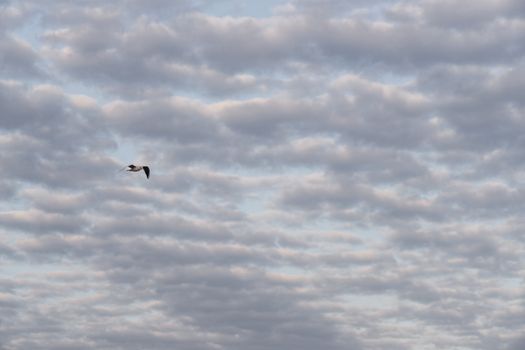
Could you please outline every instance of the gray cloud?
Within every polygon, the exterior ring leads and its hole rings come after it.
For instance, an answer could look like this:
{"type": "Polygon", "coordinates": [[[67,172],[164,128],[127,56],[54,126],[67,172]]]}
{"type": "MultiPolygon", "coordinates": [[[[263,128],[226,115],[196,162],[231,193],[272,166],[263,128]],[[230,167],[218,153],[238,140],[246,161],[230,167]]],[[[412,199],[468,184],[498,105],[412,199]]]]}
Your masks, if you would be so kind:
{"type": "MultiPolygon", "coordinates": [[[[390,69],[391,65],[403,71],[439,63],[480,64],[514,59],[523,51],[519,44],[522,31],[520,25],[510,20],[492,23],[481,31],[477,28],[454,32],[446,27],[427,26],[418,22],[396,23],[376,23],[352,16],[346,19],[311,15],[298,9],[269,19],[215,17],[200,13],[180,11],[168,22],[141,16],[135,23],[129,24],[113,5],[106,10],[102,7],[78,12],[76,8],[62,10],[59,19],[50,14],[49,21],[57,28],[45,32],[44,37],[49,44],[46,55],[60,69],[73,76],[90,82],[103,81],[109,90],[120,94],[139,93],[160,88],[166,93],[166,89],[193,89],[219,95],[254,90],[263,92],[267,85],[257,72],[263,71],[272,74],[283,72],[297,73],[294,63],[307,64],[312,70],[322,68],[322,62],[331,61],[338,67],[349,64],[357,70],[367,70],[371,67],[390,69]],[[97,26],[89,26],[92,21],[97,26]],[[74,23],[71,27],[62,27],[74,23]]],[[[424,3],[413,11],[432,12],[432,6],[424,3]]],[[[314,7],[331,8],[325,2],[314,7]]]]}
{"type": "Polygon", "coordinates": [[[5,34],[4,35],[0,34],[0,71],[4,77],[11,77],[13,78],[24,77],[36,79],[41,78],[44,74],[38,66],[39,58],[37,54],[28,43],[5,34]]]}
{"type": "Polygon", "coordinates": [[[37,349],[322,349],[424,349],[429,348],[518,349],[522,344],[523,219],[523,62],[524,8],[520,1],[478,1],[474,7],[455,1],[277,1],[265,6],[251,2],[157,1],[14,1],[0,2],[0,168],[0,237],[0,348],[8,350],[37,349]],[[131,163],[151,166],[151,177],[118,170],[131,163]]]}

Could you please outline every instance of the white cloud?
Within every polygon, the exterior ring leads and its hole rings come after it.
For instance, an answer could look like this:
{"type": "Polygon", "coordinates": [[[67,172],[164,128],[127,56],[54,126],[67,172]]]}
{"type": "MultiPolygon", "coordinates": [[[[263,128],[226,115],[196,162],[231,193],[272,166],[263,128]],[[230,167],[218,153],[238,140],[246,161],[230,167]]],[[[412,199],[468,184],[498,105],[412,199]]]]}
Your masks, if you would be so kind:
{"type": "Polygon", "coordinates": [[[1,154],[0,257],[0,349],[74,349],[321,349],[518,349],[522,343],[522,257],[525,252],[523,209],[523,100],[524,8],[520,0],[480,1],[473,8],[457,1],[283,1],[260,11],[241,2],[217,2],[213,7],[202,1],[107,2],[11,1],[0,3],[0,140],[1,154]],[[139,161],[152,167],[151,178],[118,170],[139,161]]]}

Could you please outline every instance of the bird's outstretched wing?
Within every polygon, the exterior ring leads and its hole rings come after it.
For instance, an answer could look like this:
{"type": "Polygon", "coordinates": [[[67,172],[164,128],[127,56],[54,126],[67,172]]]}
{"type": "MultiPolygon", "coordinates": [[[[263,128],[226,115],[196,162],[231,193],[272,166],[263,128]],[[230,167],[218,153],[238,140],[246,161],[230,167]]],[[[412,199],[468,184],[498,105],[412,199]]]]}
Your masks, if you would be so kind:
{"type": "Polygon", "coordinates": [[[148,179],[149,179],[150,171],[149,167],[148,166],[144,166],[143,169],[148,179]]]}

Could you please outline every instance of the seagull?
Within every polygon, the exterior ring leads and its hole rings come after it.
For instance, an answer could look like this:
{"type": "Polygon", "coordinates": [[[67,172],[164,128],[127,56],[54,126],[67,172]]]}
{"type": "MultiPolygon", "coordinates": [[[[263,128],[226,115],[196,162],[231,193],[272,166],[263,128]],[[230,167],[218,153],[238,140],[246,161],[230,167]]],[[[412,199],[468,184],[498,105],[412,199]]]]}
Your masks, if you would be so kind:
{"type": "Polygon", "coordinates": [[[132,164],[127,166],[127,171],[136,172],[140,172],[138,171],[144,170],[145,173],[147,178],[149,179],[150,171],[150,170],[148,166],[137,166],[132,164]]]}

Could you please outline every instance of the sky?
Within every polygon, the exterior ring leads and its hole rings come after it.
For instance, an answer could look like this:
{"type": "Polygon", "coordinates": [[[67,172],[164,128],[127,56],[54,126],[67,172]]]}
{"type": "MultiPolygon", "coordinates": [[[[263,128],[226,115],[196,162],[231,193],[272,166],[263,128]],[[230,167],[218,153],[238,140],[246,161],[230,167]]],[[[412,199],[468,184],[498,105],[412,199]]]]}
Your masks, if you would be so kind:
{"type": "Polygon", "coordinates": [[[525,3],[521,0],[245,0],[115,1],[0,0],[0,319],[0,350],[277,350],[424,350],[443,349],[520,350],[525,348],[525,218],[525,3]],[[118,171],[130,163],[150,166],[151,175],[118,171]]]}

